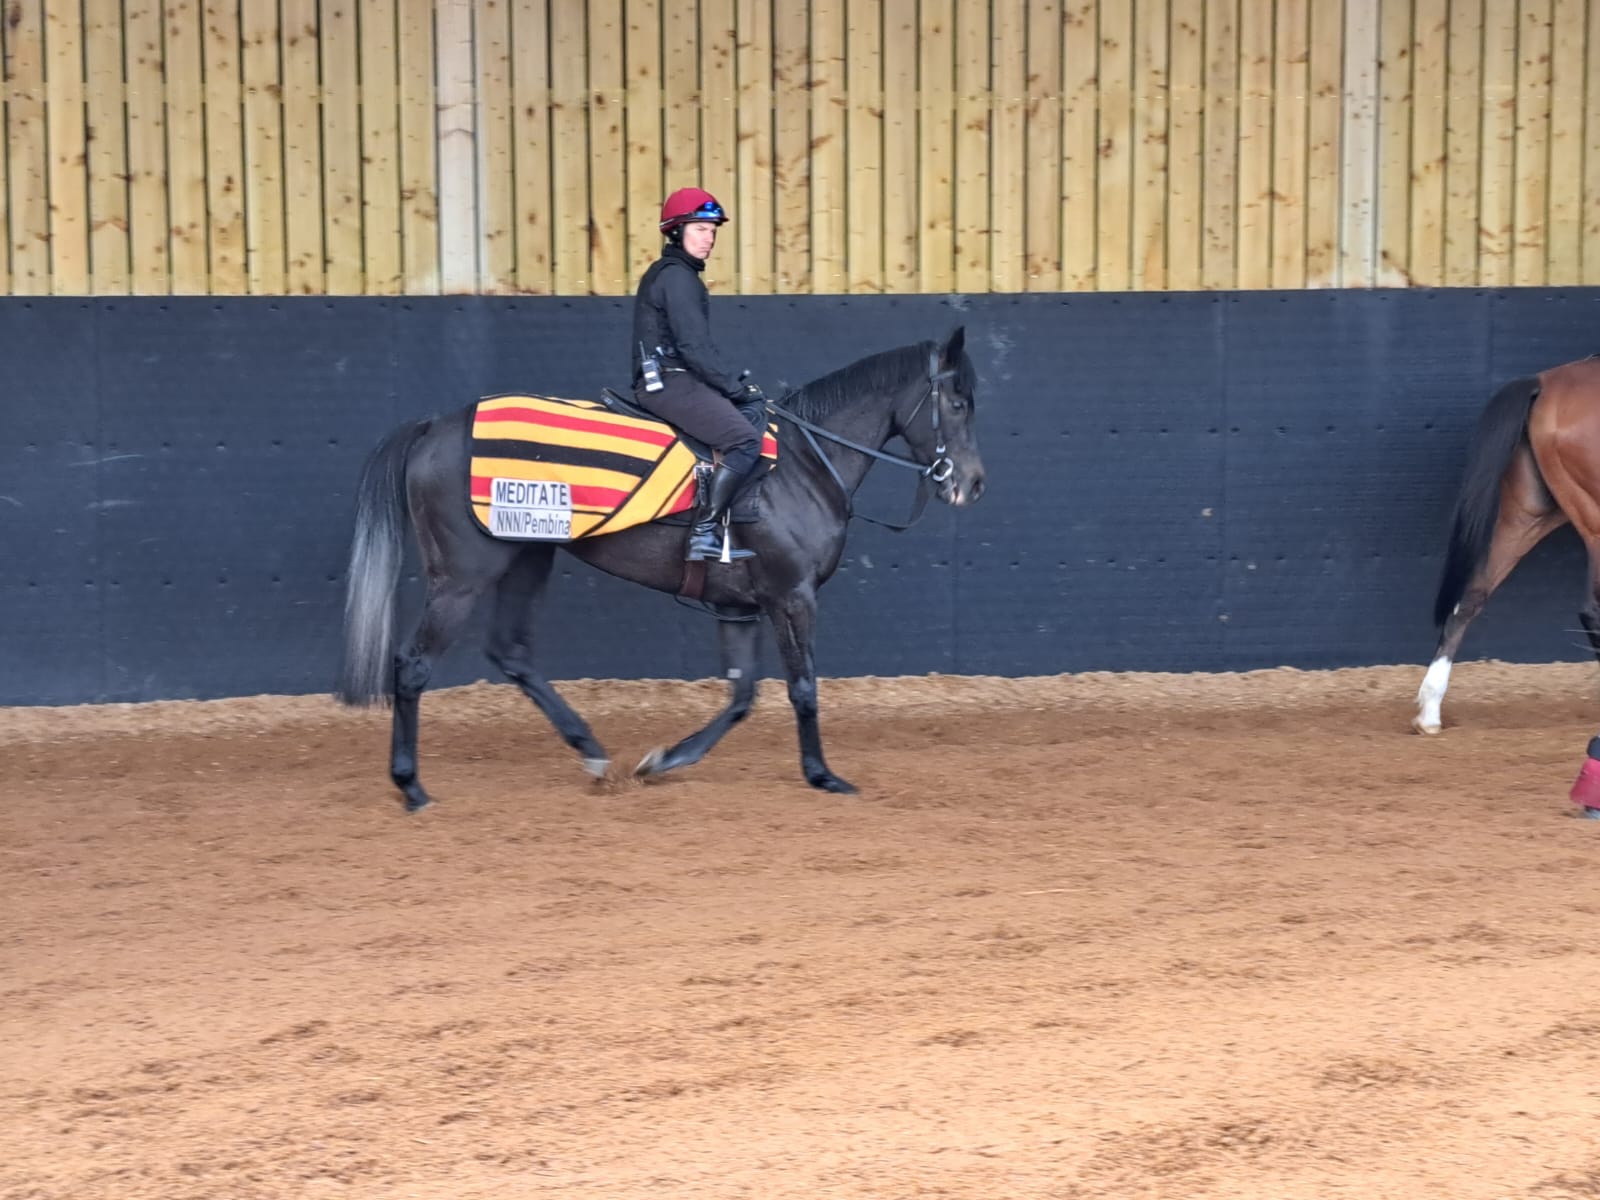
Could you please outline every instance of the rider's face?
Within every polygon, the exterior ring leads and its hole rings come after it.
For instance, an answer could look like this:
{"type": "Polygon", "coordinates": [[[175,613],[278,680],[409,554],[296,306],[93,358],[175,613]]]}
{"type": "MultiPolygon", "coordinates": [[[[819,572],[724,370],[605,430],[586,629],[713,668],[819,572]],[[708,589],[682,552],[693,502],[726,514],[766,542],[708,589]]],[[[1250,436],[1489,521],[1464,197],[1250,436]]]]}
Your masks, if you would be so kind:
{"type": "Polygon", "coordinates": [[[685,252],[698,259],[704,260],[708,258],[715,244],[718,226],[714,221],[693,221],[682,226],[682,245],[685,252]]]}

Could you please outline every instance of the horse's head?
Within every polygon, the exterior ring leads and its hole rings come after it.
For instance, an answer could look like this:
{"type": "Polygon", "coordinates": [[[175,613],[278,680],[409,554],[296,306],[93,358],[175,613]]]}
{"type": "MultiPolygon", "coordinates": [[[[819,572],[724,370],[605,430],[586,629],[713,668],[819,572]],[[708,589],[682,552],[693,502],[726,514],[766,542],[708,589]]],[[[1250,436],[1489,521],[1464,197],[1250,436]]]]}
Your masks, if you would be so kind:
{"type": "Polygon", "coordinates": [[[927,377],[918,393],[920,398],[902,420],[898,412],[892,433],[900,435],[920,462],[933,466],[929,476],[934,482],[940,500],[959,507],[978,501],[985,488],[985,473],[978,447],[974,418],[976,375],[964,348],[964,327],[957,327],[942,346],[935,344],[929,348],[927,377]]]}

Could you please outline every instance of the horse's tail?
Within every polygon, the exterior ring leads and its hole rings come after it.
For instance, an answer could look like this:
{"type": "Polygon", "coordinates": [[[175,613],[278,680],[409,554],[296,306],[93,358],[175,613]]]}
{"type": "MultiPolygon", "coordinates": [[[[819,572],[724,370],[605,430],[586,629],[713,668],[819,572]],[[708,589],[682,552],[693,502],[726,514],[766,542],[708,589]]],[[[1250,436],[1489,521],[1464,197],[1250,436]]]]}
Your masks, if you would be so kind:
{"type": "Polygon", "coordinates": [[[404,535],[409,523],[405,490],[407,460],[415,444],[432,424],[425,420],[402,425],[383,439],[367,458],[360,480],[347,583],[344,652],[335,698],[349,706],[367,706],[386,701],[393,633],[393,595],[402,564],[404,535]]]}
{"type": "Polygon", "coordinates": [[[1488,553],[1499,513],[1501,481],[1525,433],[1529,413],[1541,387],[1539,378],[1522,378],[1505,385],[1491,400],[1482,413],[1468,450],[1468,460],[1456,502],[1449,544],[1434,607],[1435,626],[1442,627],[1450,617],[1488,553]]]}

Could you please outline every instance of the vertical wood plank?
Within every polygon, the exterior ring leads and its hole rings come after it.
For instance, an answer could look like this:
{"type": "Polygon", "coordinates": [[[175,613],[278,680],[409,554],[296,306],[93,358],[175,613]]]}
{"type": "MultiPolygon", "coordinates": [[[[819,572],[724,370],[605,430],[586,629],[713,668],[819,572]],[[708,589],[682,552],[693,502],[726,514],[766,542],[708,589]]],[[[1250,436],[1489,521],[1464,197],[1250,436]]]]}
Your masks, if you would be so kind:
{"type": "MultiPolygon", "coordinates": [[[[515,157],[511,3],[507,0],[474,0],[472,19],[475,93],[473,97],[477,184],[479,291],[489,293],[513,292],[517,286],[515,194],[515,157]]],[[[620,58],[621,42],[615,47],[620,58]]]]}
{"type": "Polygon", "coordinates": [[[737,231],[740,292],[763,293],[773,291],[775,266],[773,243],[774,211],[773,34],[771,0],[738,0],[738,76],[739,82],[737,211],[732,215],[737,231]]]}
{"type": "Polygon", "coordinates": [[[1097,239],[1096,226],[1099,160],[1097,111],[1099,62],[1099,0],[1064,0],[1061,212],[1062,244],[1062,287],[1068,291],[1093,290],[1097,285],[1097,239]]]}
{"type": "MultiPolygon", "coordinates": [[[[1028,160],[1026,156],[1026,128],[1028,99],[1027,64],[1028,0],[993,0],[993,22],[991,136],[991,164],[983,179],[990,209],[988,291],[1003,293],[1022,292],[1026,286],[1027,258],[1028,160]]],[[[1049,171],[1050,162],[1044,162],[1039,169],[1049,171]]]]}
{"type": "Polygon", "coordinates": [[[884,149],[883,230],[886,290],[893,292],[915,292],[920,290],[919,165],[919,115],[917,88],[917,4],[907,2],[887,4],[884,13],[884,149]]]}
{"type": "Polygon", "coordinates": [[[847,223],[847,288],[854,293],[884,291],[884,247],[885,217],[883,201],[884,114],[882,0],[848,0],[846,12],[848,125],[846,141],[847,223]]]}
{"type": "MultiPolygon", "coordinates": [[[[1548,229],[1547,283],[1552,286],[1569,286],[1581,283],[1583,180],[1586,135],[1589,155],[1600,155],[1599,131],[1584,125],[1586,0],[1555,0],[1552,14],[1551,85],[1549,132],[1548,229]]],[[[1600,87],[1600,80],[1591,80],[1589,87],[1600,87]]]]}
{"type": "Polygon", "coordinates": [[[171,290],[165,113],[166,98],[163,71],[163,43],[159,0],[128,0],[125,10],[128,99],[127,113],[132,266],[131,289],[135,294],[166,294],[171,290]]]}
{"type": "Polygon", "coordinates": [[[993,174],[991,132],[991,56],[993,52],[989,25],[991,0],[966,0],[957,3],[953,14],[955,35],[955,109],[954,238],[953,249],[956,290],[963,293],[984,292],[989,286],[990,181],[993,174]]]}
{"type": "Polygon", "coordinates": [[[694,9],[675,10],[669,3],[663,10],[663,87],[665,139],[662,148],[665,173],[664,192],[668,193],[684,187],[703,186],[700,153],[700,131],[699,30],[695,21],[688,19],[694,9]]]}
{"type": "Polygon", "coordinates": [[[399,62],[401,207],[400,220],[404,292],[411,294],[436,294],[440,291],[439,205],[436,187],[437,137],[433,3],[399,0],[399,62]]]}
{"type": "Polygon", "coordinates": [[[360,294],[365,290],[362,231],[360,94],[358,25],[355,0],[322,0],[319,53],[322,81],[322,111],[324,223],[326,231],[326,292],[343,295],[360,294]]]}
{"type": "Polygon", "coordinates": [[[205,97],[205,170],[210,290],[218,294],[238,295],[248,292],[244,198],[244,137],[242,121],[241,54],[243,46],[237,5],[230,0],[205,0],[202,50],[205,97]]]}
{"type": "Polygon", "coordinates": [[[241,6],[241,19],[245,44],[243,63],[245,87],[245,203],[248,281],[252,294],[282,294],[285,281],[284,238],[283,147],[278,13],[274,5],[257,4],[241,6]]]}
{"type": "MultiPolygon", "coordinates": [[[[77,3],[51,3],[45,7],[46,106],[49,158],[48,175],[51,290],[56,294],[83,295],[89,292],[90,263],[89,248],[87,146],[84,107],[84,48],[82,11],[77,3]]],[[[6,196],[2,174],[0,170],[0,200],[6,196]]]]}
{"type": "Polygon", "coordinates": [[[166,0],[163,23],[164,43],[164,66],[167,92],[166,131],[167,188],[170,208],[171,292],[206,294],[210,289],[208,251],[207,185],[206,180],[202,30],[199,0],[166,0]]]}
{"type": "Polygon", "coordinates": [[[282,37],[285,215],[288,290],[293,293],[313,294],[325,291],[319,54],[320,30],[317,0],[281,0],[282,37]]]}
{"type": "Polygon", "coordinates": [[[354,0],[323,0],[317,19],[317,61],[322,99],[322,182],[323,272],[321,291],[356,297],[365,290],[366,276],[362,247],[362,129],[360,83],[357,73],[357,13],[354,0]]]}
{"type": "Polygon", "coordinates": [[[1321,288],[1337,285],[1339,233],[1342,216],[1340,198],[1343,29],[1343,0],[1311,0],[1308,78],[1309,99],[1306,200],[1306,286],[1321,288]]]}
{"type": "Polygon", "coordinates": [[[1600,284],[1600,153],[1592,149],[1600,136],[1600,0],[1589,0],[1587,12],[1587,31],[1586,42],[1587,64],[1586,77],[1588,82],[1584,123],[1586,145],[1585,164],[1583,235],[1582,284],[1589,285],[1600,284]]]}
{"type": "Polygon", "coordinates": [[[1138,0],[1135,7],[1132,154],[1133,173],[1132,222],[1133,286],[1142,290],[1164,290],[1167,286],[1167,244],[1169,229],[1169,139],[1170,85],[1168,77],[1170,12],[1168,0],[1138,0]]]}
{"type": "Polygon", "coordinates": [[[361,226],[363,234],[365,289],[369,294],[394,295],[404,290],[401,224],[401,149],[397,71],[399,42],[395,0],[360,0],[361,135],[361,226]]]}
{"type": "Polygon", "coordinates": [[[1307,0],[1277,0],[1273,90],[1273,158],[1271,191],[1271,283],[1274,288],[1302,288],[1306,281],[1306,170],[1308,161],[1309,15],[1307,0]]]}
{"type": "Polygon", "coordinates": [[[1478,282],[1478,198],[1480,145],[1479,118],[1483,80],[1482,74],[1483,0],[1452,0],[1449,9],[1446,158],[1445,162],[1444,281],[1447,286],[1468,286],[1478,282]]]}
{"type": "Polygon", "coordinates": [[[1170,109],[1168,143],[1167,274],[1166,286],[1174,290],[1196,290],[1201,287],[1204,180],[1204,81],[1203,6],[1172,5],[1170,31],[1170,109]]]}
{"type": "Polygon", "coordinates": [[[89,79],[88,95],[91,286],[96,295],[126,294],[131,273],[131,256],[129,240],[126,139],[125,134],[125,61],[121,13],[115,6],[86,9],[86,54],[89,79]]]}
{"type": "Polygon", "coordinates": [[[11,197],[5,211],[9,222],[12,290],[17,294],[46,295],[51,289],[50,228],[46,115],[44,102],[45,50],[44,9],[39,0],[11,0],[5,8],[5,47],[8,70],[0,75],[4,87],[6,148],[11,197]]]}
{"type": "Polygon", "coordinates": [[[846,101],[845,52],[845,8],[843,0],[811,0],[810,6],[810,219],[812,239],[811,292],[819,294],[837,294],[847,292],[845,207],[848,199],[845,169],[846,101]]]}
{"type": "Polygon", "coordinates": [[[1409,282],[1411,134],[1412,116],[1412,0],[1382,0],[1379,73],[1379,160],[1377,190],[1377,210],[1379,273],[1375,282],[1380,286],[1406,286],[1409,282]]]}
{"type": "Polygon", "coordinates": [[[1448,102],[1447,50],[1449,43],[1449,11],[1451,0],[1416,0],[1413,21],[1413,89],[1410,236],[1408,274],[1415,284],[1438,287],[1444,280],[1445,175],[1448,102]]]}
{"type": "MultiPolygon", "coordinates": [[[[702,185],[726,205],[736,198],[737,125],[735,61],[737,50],[735,0],[700,0],[700,67],[701,123],[700,145],[702,185]]],[[[727,291],[739,278],[737,237],[720,237],[708,284],[727,291]]]]}
{"type": "MultiPolygon", "coordinates": [[[[663,144],[660,0],[626,0],[625,26],[626,91],[627,269],[631,292],[662,247],[658,229],[660,206],[665,197],[661,173],[663,144]]],[[[742,242],[746,217],[740,196],[731,197],[739,209],[732,215],[742,242]]]]}
{"type": "Polygon", "coordinates": [[[1481,173],[1479,185],[1479,277],[1485,286],[1502,286],[1512,282],[1512,248],[1514,237],[1514,175],[1516,159],[1516,80],[1517,6],[1487,0],[1483,34],[1483,90],[1481,120],[1481,173]]]}
{"type": "Polygon", "coordinates": [[[1539,286],[1547,283],[1548,217],[1550,178],[1551,24],[1551,0],[1520,0],[1516,97],[1514,220],[1512,279],[1516,286],[1539,286]]]}
{"type": "MultiPolygon", "coordinates": [[[[585,14],[581,6],[557,3],[550,10],[554,219],[553,232],[555,292],[562,295],[584,294],[590,290],[588,140],[586,91],[585,14]]],[[[669,145],[668,155],[682,154],[682,148],[669,145]]],[[[684,40],[692,47],[695,39],[686,35],[684,40]]],[[[681,26],[689,32],[693,26],[681,26]]]]}
{"type": "MultiPolygon", "coordinates": [[[[11,248],[14,237],[12,226],[13,210],[10,201],[9,157],[0,146],[0,201],[6,202],[0,208],[0,295],[11,294],[10,262],[11,248]]],[[[7,104],[9,89],[6,69],[0,69],[0,138],[3,138],[8,123],[7,104]]],[[[9,52],[6,47],[6,28],[4,22],[0,20],[0,63],[9,66],[9,52]]]]}
{"type": "Polygon", "coordinates": [[[1379,65],[1379,14],[1376,0],[1349,0],[1346,7],[1342,171],[1343,213],[1340,253],[1340,286],[1369,287],[1377,281],[1377,185],[1379,65]]]}
{"type": "Polygon", "coordinates": [[[921,0],[920,80],[919,227],[921,291],[948,292],[956,286],[954,263],[954,0],[921,0]]]}
{"type": "Polygon", "coordinates": [[[1244,0],[1240,9],[1239,32],[1238,222],[1236,235],[1237,287],[1249,289],[1271,288],[1272,205],[1273,63],[1273,5],[1265,0],[1244,0]]]}
{"type": "MultiPolygon", "coordinates": [[[[548,294],[554,291],[552,217],[554,205],[552,190],[552,147],[548,8],[545,0],[513,0],[513,53],[516,287],[524,293],[548,294]]],[[[659,110],[656,113],[656,135],[659,140],[659,110]]],[[[658,140],[651,154],[660,155],[658,140]]]]}
{"type": "Polygon", "coordinates": [[[1061,203],[1062,48],[1063,22],[1060,0],[1029,0],[1026,42],[1026,134],[1025,287],[1031,291],[1056,291],[1062,288],[1061,203]]]}
{"type": "Polygon", "coordinates": [[[471,0],[435,0],[435,70],[438,82],[437,119],[439,287],[447,295],[473,292],[478,283],[479,218],[473,64],[473,16],[471,0]]]}
{"type": "MultiPolygon", "coordinates": [[[[589,0],[589,156],[591,243],[591,293],[621,295],[630,291],[627,273],[627,228],[624,184],[626,156],[624,129],[624,80],[621,48],[624,35],[622,0],[589,0]]],[[[721,54],[732,59],[732,28],[722,32],[721,54]]],[[[723,104],[731,123],[730,100],[719,97],[714,103],[723,104]]],[[[713,8],[712,0],[707,0],[704,11],[713,8]]],[[[708,119],[708,129],[717,123],[708,119]]]]}
{"type": "Polygon", "coordinates": [[[1100,290],[1128,290],[1132,285],[1132,150],[1133,0],[1100,0],[1099,23],[1097,224],[1096,287],[1100,290]]]}
{"type": "Polygon", "coordinates": [[[1205,160],[1201,286],[1208,289],[1232,289],[1237,279],[1236,242],[1237,238],[1239,85],[1238,0],[1206,0],[1204,35],[1205,76],[1204,123],[1205,160]]]}
{"type": "Polygon", "coordinates": [[[774,69],[773,82],[776,118],[776,202],[775,206],[776,286],[781,293],[809,292],[811,284],[810,190],[809,171],[809,16],[806,5],[778,1],[774,8],[774,69]]]}

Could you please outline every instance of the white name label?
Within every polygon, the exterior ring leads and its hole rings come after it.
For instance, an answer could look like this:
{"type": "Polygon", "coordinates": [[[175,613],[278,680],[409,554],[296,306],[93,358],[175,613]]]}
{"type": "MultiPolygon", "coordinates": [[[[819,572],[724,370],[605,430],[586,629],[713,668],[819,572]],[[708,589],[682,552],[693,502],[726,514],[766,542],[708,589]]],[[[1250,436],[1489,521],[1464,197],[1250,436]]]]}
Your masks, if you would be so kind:
{"type": "Polygon", "coordinates": [[[572,506],[570,489],[567,483],[494,478],[491,485],[490,530],[496,537],[525,540],[571,540],[572,506]]]}

